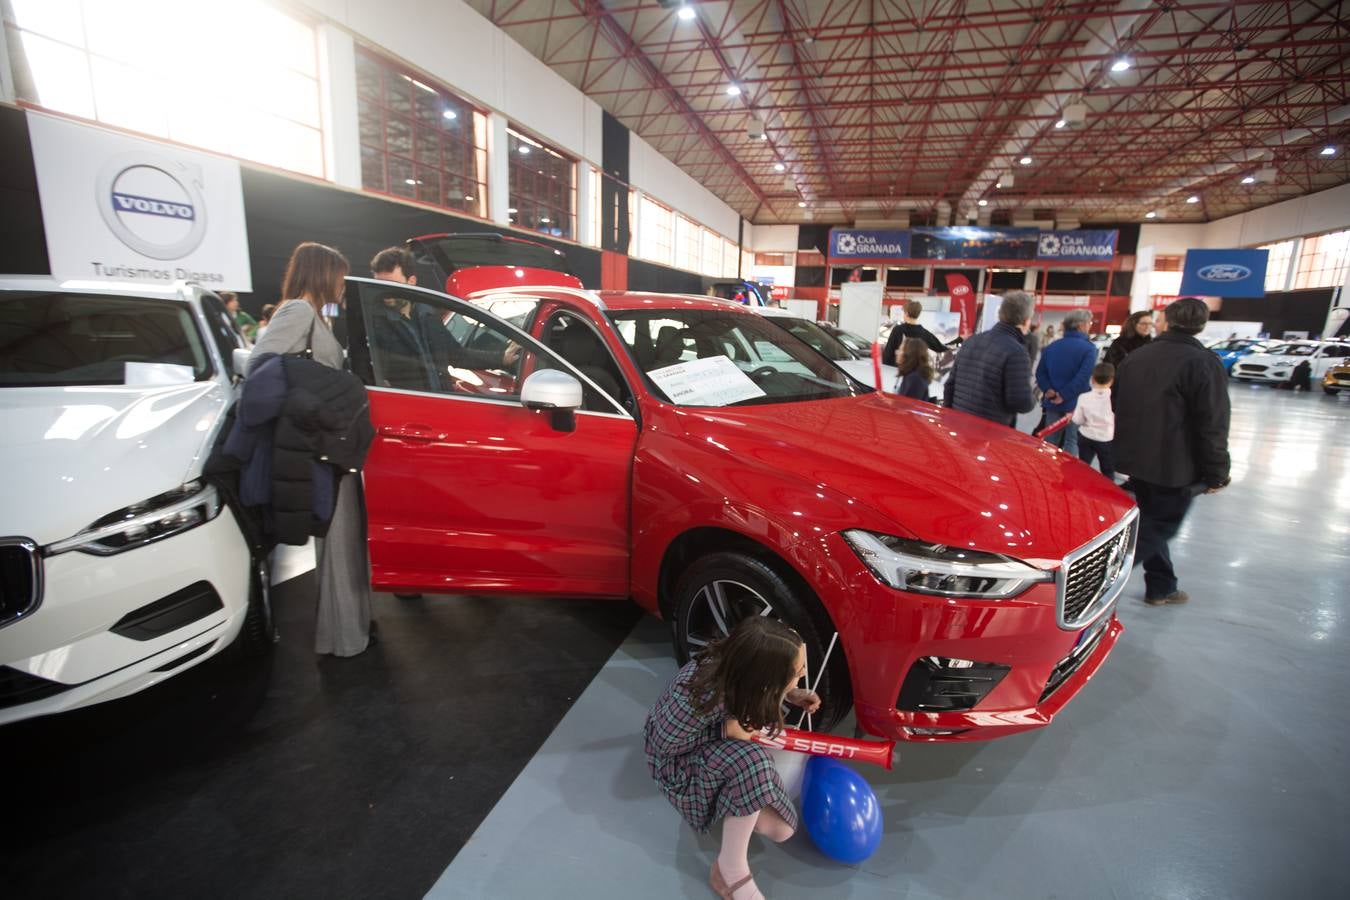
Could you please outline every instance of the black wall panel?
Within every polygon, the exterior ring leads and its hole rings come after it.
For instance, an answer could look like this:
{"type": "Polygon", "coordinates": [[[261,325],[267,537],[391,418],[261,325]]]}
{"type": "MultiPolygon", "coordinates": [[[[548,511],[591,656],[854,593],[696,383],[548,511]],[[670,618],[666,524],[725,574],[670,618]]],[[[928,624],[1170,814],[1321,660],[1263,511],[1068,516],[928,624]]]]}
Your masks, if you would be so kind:
{"type": "Polygon", "coordinates": [[[25,114],[20,110],[0,105],[0,272],[15,274],[51,274],[43,226],[33,158],[25,114]]]}
{"type": "Polygon", "coordinates": [[[435,233],[509,233],[560,249],[567,255],[569,265],[587,287],[600,287],[600,254],[596,250],[551,240],[541,235],[524,235],[477,220],[463,218],[362,193],[353,192],[245,167],[242,171],[246,223],[253,274],[254,290],[249,307],[277,301],[286,260],[296,244],[307,239],[336,247],[348,257],[354,275],[369,275],[369,262],[376,252],[413,236],[435,233]]]}
{"type": "Polygon", "coordinates": [[[1214,321],[1256,321],[1264,323],[1265,330],[1275,337],[1279,337],[1286,331],[1306,331],[1311,336],[1320,334],[1325,324],[1334,289],[1324,289],[1268,293],[1265,298],[1227,298],[1222,301],[1221,307],[1212,317],[1214,321]]]}
{"type": "Polygon", "coordinates": [[[831,226],[827,224],[812,224],[799,226],[798,250],[812,250],[828,255],[829,233],[831,226]]]}
{"type": "Polygon", "coordinates": [[[602,122],[601,242],[603,250],[625,253],[630,244],[631,226],[628,203],[628,185],[630,181],[630,130],[608,112],[604,112],[602,122]]]}
{"type": "Polygon", "coordinates": [[[697,274],[630,257],[628,264],[628,290],[639,291],[696,294],[702,294],[706,291],[705,283],[710,284],[718,279],[706,279],[697,274]]]}

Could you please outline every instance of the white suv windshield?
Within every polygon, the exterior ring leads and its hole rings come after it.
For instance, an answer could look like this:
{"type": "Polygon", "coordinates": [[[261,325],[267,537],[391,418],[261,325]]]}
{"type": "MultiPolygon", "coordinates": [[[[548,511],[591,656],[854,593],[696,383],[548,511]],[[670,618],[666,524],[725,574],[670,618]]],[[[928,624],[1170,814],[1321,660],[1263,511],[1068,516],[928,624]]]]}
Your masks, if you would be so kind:
{"type": "Polygon", "coordinates": [[[1289,344],[1274,347],[1270,351],[1266,351],[1268,355],[1287,356],[1313,356],[1317,348],[1311,345],[1289,344]]]}
{"type": "Polygon", "coordinates": [[[59,292],[7,291],[0,293],[0,387],[145,384],[203,380],[212,374],[211,364],[190,309],[185,304],[168,300],[72,294],[59,292]]]}
{"type": "Polygon", "coordinates": [[[850,378],[800,338],[759,315],[700,309],[658,309],[610,312],[612,322],[657,395],[680,406],[734,406],[828,399],[865,393],[871,390],[850,378]]]}

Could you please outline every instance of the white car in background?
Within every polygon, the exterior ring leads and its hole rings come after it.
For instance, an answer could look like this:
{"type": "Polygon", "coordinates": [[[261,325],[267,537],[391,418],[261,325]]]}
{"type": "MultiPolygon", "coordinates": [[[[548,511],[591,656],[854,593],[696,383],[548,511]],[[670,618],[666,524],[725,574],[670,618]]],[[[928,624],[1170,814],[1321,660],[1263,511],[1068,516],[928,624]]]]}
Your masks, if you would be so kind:
{"type": "MultiPolygon", "coordinates": [[[[775,307],[749,307],[752,311],[771,319],[778,325],[793,334],[824,355],[856,380],[873,388],[877,387],[874,367],[870,356],[860,356],[815,322],[801,317],[788,310],[775,307]]],[[[882,363],[883,390],[894,392],[898,375],[898,367],[882,363]]]]}
{"type": "Polygon", "coordinates": [[[1305,361],[1309,363],[1311,370],[1310,377],[1314,383],[1319,382],[1329,369],[1350,360],[1350,342],[1328,341],[1293,341],[1279,344],[1262,352],[1252,353],[1242,357],[1234,363],[1231,372],[1232,377],[1239,380],[1278,383],[1290,380],[1295,366],[1305,361]]]}
{"type": "Polygon", "coordinates": [[[246,645],[262,650],[273,639],[266,561],[256,559],[222,491],[202,477],[204,464],[236,395],[234,351],[245,346],[217,297],[195,285],[153,286],[59,282],[43,277],[0,276],[0,470],[5,473],[4,500],[0,508],[0,724],[67,710],[129,695],[193,667],[246,634],[246,645]]]}

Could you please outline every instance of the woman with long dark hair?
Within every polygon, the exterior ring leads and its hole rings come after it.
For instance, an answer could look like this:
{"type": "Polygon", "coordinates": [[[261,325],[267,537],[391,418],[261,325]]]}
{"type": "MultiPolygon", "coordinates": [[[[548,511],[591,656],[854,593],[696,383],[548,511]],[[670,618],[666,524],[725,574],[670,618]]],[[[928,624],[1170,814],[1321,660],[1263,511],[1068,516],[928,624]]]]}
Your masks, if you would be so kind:
{"type": "MultiPolygon", "coordinates": [[[[318,580],[318,609],[315,640],[316,653],[347,657],[362,653],[372,641],[370,570],[366,541],[366,520],[360,474],[344,473],[338,482],[334,510],[326,536],[316,540],[316,573],[318,580]]],[[[341,252],[318,243],[306,242],[295,247],[283,277],[282,300],[263,335],[258,340],[249,359],[250,369],[263,355],[310,353],[314,361],[338,370],[345,368],[344,350],[321,315],[325,305],[341,303],[345,279],[350,267],[341,252]]]]}
{"type": "Polygon", "coordinates": [[[1122,326],[1120,334],[1107,349],[1103,361],[1118,368],[1128,354],[1152,341],[1153,324],[1153,312],[1149,310],[1141,310],[1131,314],[1122,326]]]}
{"type": "Polygon", "coordinates": [[[904,338],[899,354],[898,370],[901,377],[898,390],[900,395],[923,401],[930,401],[930,386],[934,376],[934,370],[930,359],[929,350],[924,341],[913,338],[904,338]]]}

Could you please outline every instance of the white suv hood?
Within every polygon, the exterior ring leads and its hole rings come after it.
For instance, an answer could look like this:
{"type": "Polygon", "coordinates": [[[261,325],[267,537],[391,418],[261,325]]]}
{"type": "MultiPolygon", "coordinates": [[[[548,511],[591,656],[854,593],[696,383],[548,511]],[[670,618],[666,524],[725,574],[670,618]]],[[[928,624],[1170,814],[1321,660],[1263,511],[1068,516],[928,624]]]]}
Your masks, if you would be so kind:
{"type": "Polygon", "coordinates": [[[200,474],[230,399],[229,389],[214,381],[162,387],[69,387],[7,388],[0,390],[0,413],[5,425],[0,431],[0,471],[5,472],[5,501],[0,506],[0,534],[27,537],[43,545],[74,535],[100,517],[174,488],[200,474]]]}

